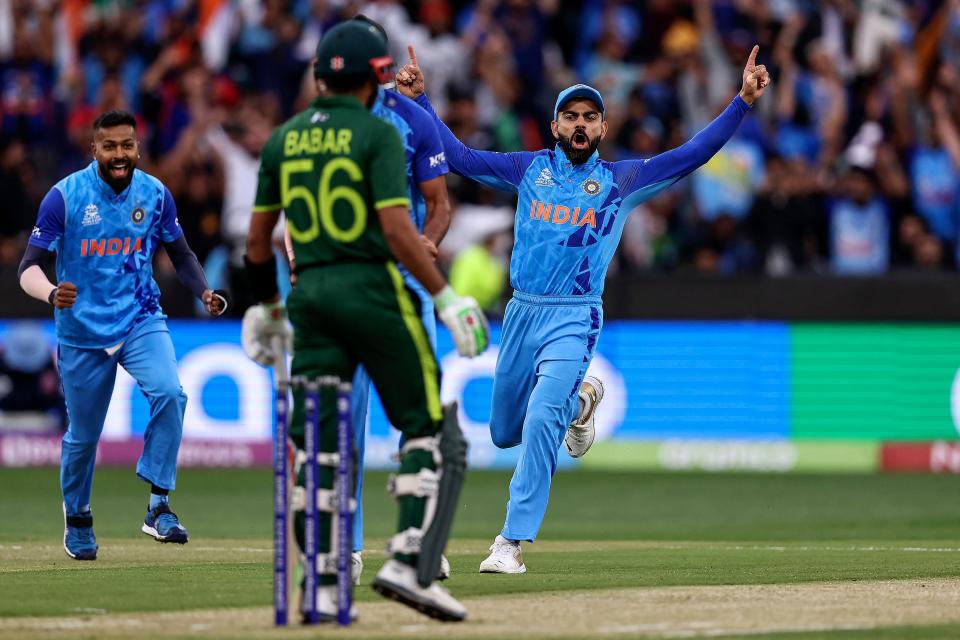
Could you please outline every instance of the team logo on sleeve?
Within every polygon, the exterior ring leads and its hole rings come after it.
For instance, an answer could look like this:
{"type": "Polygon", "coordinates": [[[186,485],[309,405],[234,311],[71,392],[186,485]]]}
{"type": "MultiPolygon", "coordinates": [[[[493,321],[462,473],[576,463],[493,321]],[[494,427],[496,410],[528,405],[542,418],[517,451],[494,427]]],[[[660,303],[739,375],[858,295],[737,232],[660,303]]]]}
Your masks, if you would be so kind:
{"type": "Polygon", "coordinates": [[[40,238],[42,234],[41,230],[39,226],[35,226],[31,232],[31,236],[36,238],[40,238]]]}
{"type": "Polygon", "coordinates": [[[131,213],[131,220],[136,224],[141,224],[145,218],[145,210],[141,207],[136,207],[131,213]]]}
{"type": "Polygon", "coordinates": [[[595,180],[591,179],[586,179],[582,184],[582,188],[584,192],[588,195],[597,195],[601,190],[601,186],[599,182],[595,180]]]}

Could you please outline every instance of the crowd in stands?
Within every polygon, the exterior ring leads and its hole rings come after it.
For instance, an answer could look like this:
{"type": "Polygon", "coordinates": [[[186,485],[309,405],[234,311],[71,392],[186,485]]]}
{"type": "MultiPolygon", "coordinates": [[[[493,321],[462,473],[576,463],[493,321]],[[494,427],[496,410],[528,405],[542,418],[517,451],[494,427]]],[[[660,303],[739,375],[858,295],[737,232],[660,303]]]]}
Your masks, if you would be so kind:
{"type": "MultiPolygon", "coordinates": [[[[597,87],[605,97],[609,132],[599,151],[606,160],[647,157],[681,144],[716,116],[739,90],[743,65],[755,42],[774,82],[725,148],[702,169],[631,213],[611,273],[792,274],[877,275],[893,270],[948,270],[957,267],[960,223],[960,0],[475,0],[62,0],[0,0],[0,272],[10,275],[17,266],[40,199],[56,180],[90,162],[91,122],[103,110],[122,107],[137,115],[144,154],[139,166],[162,179],[174,193],[186,236],[217,286],[237,282],[261,146],[275,126],[308,103],[314,91],[308,69],[318,39],[332,24],[361,12],[385,25],[396,61],[405,63],[407,43],[415,45],[433,105],[463,142],[478,148],[507,151],[553,146],[549,125],[557,91],[579,80],[597,87]]],[[[467,250],[470,264],[505,264],[513,199],[451,175],[448,181],[455,208],[449,246],[467,250]]],[[[450,248],[440,246],[446,268],[455,257],[450,248]]]]}

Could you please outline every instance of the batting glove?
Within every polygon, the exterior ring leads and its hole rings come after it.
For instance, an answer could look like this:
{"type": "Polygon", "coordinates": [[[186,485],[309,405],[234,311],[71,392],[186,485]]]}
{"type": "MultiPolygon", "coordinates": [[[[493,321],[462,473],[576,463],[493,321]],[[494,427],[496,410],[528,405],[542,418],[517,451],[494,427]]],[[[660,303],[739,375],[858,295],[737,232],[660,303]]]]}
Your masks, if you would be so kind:
{"type": "Polygon", "coordinates": [[[275,364],[278,358],[283,358],[285,353],[292,349],[292,331],[286,321],[287,315],[282,302],[254,305],[247,309],[242,320],[241,335],[241,341],[246,355],[256,362],[264,366],[271,366],[275,364]],[[274,338],[280,338],[284,353],[277,353],[273,346],[274,338]]]}
{"type": "Polygon", "coordinates": [[[484,351],[489,344],[489,329],[487,321],[476,300],[469,296],[461,297],[448,285],[437,294],[433,298],[439,317],[451,332],[458,352],[461,356],[473,357],[484,351]]]}

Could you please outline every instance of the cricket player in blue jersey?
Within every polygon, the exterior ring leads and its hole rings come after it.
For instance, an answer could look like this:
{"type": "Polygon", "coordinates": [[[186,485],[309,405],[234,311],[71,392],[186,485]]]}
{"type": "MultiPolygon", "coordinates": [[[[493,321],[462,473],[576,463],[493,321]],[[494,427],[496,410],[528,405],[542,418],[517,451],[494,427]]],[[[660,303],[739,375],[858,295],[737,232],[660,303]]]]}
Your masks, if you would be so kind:
{"type": "MultiPolygon", "coordinates": [[[[389,88],[392,84],[392,77],[384,76],[382,80],[388,81],[379,91],[371,112],[394,127],[399,134],[406,152],[406,171],[410,197],[410,215],[429,253],[435,258],[438,252],[437,247],[448,230],[450,222],[450,207],[446,185],[445,176],[449,171],[442,142],[432,117],[412,100],[389,88]]],[[[362,364],[358,369],[353,381],[352,418],[356,429],[359,469],[363,466],[365,446],[365,427],[369,408],[371,379],[362,364]]],[[[432,348],[436,351],[436,321],[432,297],[424,288],[401,264],[399,268],[406,287],[412,290],[419,299],[421,319],[432,348]]],[[[354,577],[358,583],[363,566],[361,552],[364,548],[362,495],[363,489],[363,474],[359,473],[357,481],[357,509],[354,522],[354,577]]],[[[372,24],[386,41],[388,36],[381,25],[361,14],[353,19],[372,24]]],[[[440,579],[449,577],[449,566],[443,558],[440,579]]]]}
{"type": "Polygon", "coordinates": [[[90,503],[96,450],[113,390],[118,364],[131,374],[150,403],[150,417],[144,436],[144,448],[136,469],[137,476],[150,485],[149,503],[141,530],[161,542],[187,543],[188,533],[168,504],[168,493],[176,487],[176,465],[187,398],[180,385],[173,346],[159,302],[159,289],[152,275],[152,256],[163,245],[181,282],[203,301],[206,311],[216,317],[227,308],[226,294],[210,289],[196,257],[184,239],[171,193],[159,180],[135,168],[140,156],[134,116],[122,111],[108,111],[94,121],[93,163],[58,182],[44,198],[19,271],[20,286],[31,296],[54,305],[60,370],[69,423],[61,445],[61,482],[65,523],[64,549],[72,559],[95,560],[98,552],[90,503]],[[55,252],[57,285],[50,282],[41,268],[55,252]]]}
{"type": "Polygon", "coordinates": [[[511,484],[505,523],[480,566],[480,573],[525,573],[519,541],[534,541],[544,517],[562,440],[573,457],[582,456],[593,442],[595,409],[602,396],[602,386],[596,378],[585,380],[602,324],[601,298],[607,267],[617,247],[628,212],[707,162],[725,144],[770,80],[765,67],[755,63],[758,47],[752,49],[743,73],[742,90],[713,122],[682,146],[648,159],[608,162],[600,159],[596,150],[607,131],[602,97],[594,88],[581,84],[564,89],[557,99],[551,128],[557,143],[555,149],[504,154],[474,150],[463,145],[435,114],[424,92],[424,79],[411,46],[409,63],[396,76],[397,88],[434,115],[452,171],[493,188],[515,192],[518,196],[510,277],[514,294],[506,309],[494,379],[490,429],[494,445],[503,448],[524,444],[511,484]]]}

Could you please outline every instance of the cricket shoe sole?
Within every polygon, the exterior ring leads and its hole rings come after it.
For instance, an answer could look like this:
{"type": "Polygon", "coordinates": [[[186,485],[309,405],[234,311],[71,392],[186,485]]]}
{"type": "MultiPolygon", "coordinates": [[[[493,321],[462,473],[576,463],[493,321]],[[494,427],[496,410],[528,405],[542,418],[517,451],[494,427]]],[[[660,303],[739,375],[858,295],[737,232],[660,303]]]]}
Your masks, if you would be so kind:
{"type": "Polygon", "coordinates": [[[446,590],[434,582],[427,588],[421,587],[417,581],[415,568],[391,558],[378,573],[372,585],[375,591],[384,596],[412,608],[429,617],[446,622],[460,622],[467,618],[467,609],[446,590]]]}

